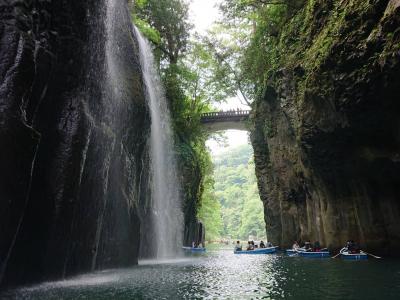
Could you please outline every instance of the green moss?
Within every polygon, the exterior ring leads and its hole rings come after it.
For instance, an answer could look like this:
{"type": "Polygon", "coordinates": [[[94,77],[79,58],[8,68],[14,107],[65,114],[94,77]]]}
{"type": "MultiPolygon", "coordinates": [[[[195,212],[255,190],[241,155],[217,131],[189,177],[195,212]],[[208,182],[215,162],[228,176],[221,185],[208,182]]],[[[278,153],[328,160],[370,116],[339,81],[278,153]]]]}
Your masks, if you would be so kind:
{"type": "Polygon", "coordinates": [[[273,138],[277,133],[277,127],[275,123],[271,120],[267,120],[269,119],[265,120],[264,126],[263,131],[264,129],[264,135],[268,138],[273,138]]]}
{"type": "MultiPolygon", "coordinates": [[[[362,49],[368,40],[374,42],[379,39],[380,29],[376,26],[371,28],[367,21],[375,19],[381,13],[377,5],[372,4],[368,1],[355,0],[345,1],[325,1],[309,0],[297,13],[284,23],[276,40],[272,40],[268,48],[268,55],[266,55],[264,82],[273,78],[276,87],[280,85],[278,73],[280,69],[292,70],[300,65],[305,71],[304,76],[296,78],[298,92],[297,102],[305,101],[305,90],[314,85],[323,86],[328,86],[330,82],[322,83],[320,74],[328,61],[333,58],[342,55],[334,52],[338,50],[337,46],[351,41],[348,47],[362,49]]],[[[385,36],[386,41],[384,52],[372,54],[371,61],[383,60],[399,50],[398,34],[392,32],[385,36]]],[[[369,71],[369,63],[364,63],[364,65],[356,66],[360,69],[364,68],[369,71]]],[[[268,30],[267,26],[262,30],[268,30]]]]}

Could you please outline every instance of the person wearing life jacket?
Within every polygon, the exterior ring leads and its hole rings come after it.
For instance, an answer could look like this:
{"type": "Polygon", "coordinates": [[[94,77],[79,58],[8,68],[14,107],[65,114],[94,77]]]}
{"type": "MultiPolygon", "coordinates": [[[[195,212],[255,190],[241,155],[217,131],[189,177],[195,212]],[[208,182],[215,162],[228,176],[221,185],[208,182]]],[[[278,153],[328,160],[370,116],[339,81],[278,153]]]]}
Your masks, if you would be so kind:
{"type": "Polygon", "coordinates": [[[315,241],[314,243],[313,250],[315,252],[317,252],[321,251],[321,247],[319,241],[315,241]]]}
{"type": "Polygon", "coordinates": [[[353,254],[360,253],[360,249],[359,245],[352,240],[348,240],[350,241],[347,241],[345,249],[346,248],[347,248],[348,253],[353,254]]]}
{"type": "Polygon", "coordinates": [[[310,241],[309,241],[305,242],[305,243],[303,247],[305,250],[306,251],[312,251],[312,246],[310,241]]]}

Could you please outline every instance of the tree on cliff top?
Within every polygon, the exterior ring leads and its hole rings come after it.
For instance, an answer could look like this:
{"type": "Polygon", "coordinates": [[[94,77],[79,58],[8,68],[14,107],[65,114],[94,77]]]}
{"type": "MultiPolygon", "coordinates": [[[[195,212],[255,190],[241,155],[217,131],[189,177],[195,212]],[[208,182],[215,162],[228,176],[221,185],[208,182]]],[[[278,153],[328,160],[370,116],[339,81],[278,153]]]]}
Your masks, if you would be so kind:
{"type": "Polygon", "coordinates": [[[188,20],[188,14],[189,8],[187,2],[182,0],[141,0],[136,3],[135,12],[135,23],[144,34],[156,45],[157,49],[161,51],[161,55],[162,59],[167,59],[170,64],[177,64],[180,56],[185,52],[187,45],[190,30],[192,26],[188,20]]]}
{"type": "Polygon", "coordinates": [[[220,7],[223,17],[208,33],[203,39],[203,43],[213,55],[217,63],[214,74],[215,81],[219,83],[219,88],[225,90],[227,95],[234,96],[238,91],[244,100],[245,104],[250,105],[263,89],[268,71],[276,64],[276,45],[280,30],[290,16],[303,4],[305,0],[225,0],[221,2],[220,7]]]}

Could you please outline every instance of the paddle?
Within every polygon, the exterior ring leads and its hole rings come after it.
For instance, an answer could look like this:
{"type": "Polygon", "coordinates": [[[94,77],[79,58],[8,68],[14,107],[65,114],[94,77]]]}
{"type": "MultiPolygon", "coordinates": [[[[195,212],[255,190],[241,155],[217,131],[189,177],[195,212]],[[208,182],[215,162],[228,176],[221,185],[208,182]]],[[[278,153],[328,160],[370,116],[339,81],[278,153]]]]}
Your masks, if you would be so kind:
{"type": "Polygon", "coordinates": [[[335,258],[341,254],[342,252],[342,250],[343,252],[345,248],[342,248],[339,252],[339,253],[332,257],[330,258],[335,258]]]}
{"type": "Polygon", "coordinates": [[[361,253],[364,253],[373,257],[377,259],[382,259],[382,257],[371,254],[364,251],[361,251],[361,253]]]}

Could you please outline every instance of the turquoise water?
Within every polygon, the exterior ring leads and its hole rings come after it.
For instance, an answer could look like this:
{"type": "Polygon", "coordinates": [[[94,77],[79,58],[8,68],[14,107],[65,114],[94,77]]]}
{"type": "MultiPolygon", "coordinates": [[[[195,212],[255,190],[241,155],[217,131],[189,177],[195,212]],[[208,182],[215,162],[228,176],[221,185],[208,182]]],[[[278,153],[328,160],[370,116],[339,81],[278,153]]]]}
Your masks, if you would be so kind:
{"type": "Polygon", "coordinates": [[[0,299],[400,299],[400,261],[383,259],[354,262],[337,259],[311,259],[281,255],[234,255],[231,250],[213,250],[204,255],[190,256],[179,259],[160,261],[142,261],[139,266],[128,269],[109,270],[81,276],[67,280],[43,284],[0,293],[0,299]]]}

